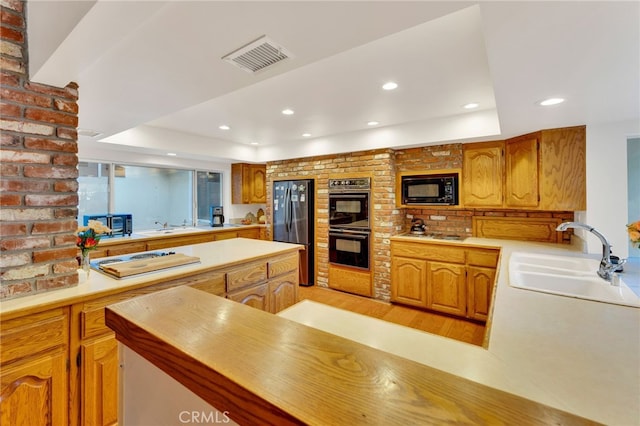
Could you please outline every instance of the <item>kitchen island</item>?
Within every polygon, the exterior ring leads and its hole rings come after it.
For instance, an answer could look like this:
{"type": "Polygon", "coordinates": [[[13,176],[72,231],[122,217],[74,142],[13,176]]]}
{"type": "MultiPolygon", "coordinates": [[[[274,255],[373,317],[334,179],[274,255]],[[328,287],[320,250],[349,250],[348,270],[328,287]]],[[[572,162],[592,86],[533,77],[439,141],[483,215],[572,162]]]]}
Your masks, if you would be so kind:
{"type": "MultiPolygon", "coordinates": [[[[12,424],[19,419],[26,424],[42,424],[44,418],[54,425],[111,424],[118,420],[117,380],[119,360],[115,335],[105,324],[104,306],[177,286],[190,286],[274,313],[296,302],[298,283],[298,258],[302,245],[239,238],[172,248],[171,251],[198,258],[200,262],[117,279],[94,270],[78,286],[2,302],[0,307],[2,354],[2,393],[1,404],[2,420],[12,424]]],[[[84,277],[84,271],[79,271],[80,277],[84,277]]]]}

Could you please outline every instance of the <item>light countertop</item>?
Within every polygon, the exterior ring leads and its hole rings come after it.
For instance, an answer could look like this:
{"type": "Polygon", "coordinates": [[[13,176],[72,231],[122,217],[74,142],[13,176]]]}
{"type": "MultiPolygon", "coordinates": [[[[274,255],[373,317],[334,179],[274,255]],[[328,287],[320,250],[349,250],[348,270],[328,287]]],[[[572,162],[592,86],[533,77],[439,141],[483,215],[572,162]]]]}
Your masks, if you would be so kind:
{"type": "Polygon", "coordinates": [[[26,309],[37,309],[43,307],[52,308],[56,306],[67,305],[86,298],[112,294],[126,290],[137,288],[218,268],[231,266],[256,259],[290,251],[298,251],[304,247],[299,245],[286,243],[243,238],[235,238],[224,240],[165,249],[161,251],[170,251],[200,258],[200,262],[159,271],[146,273],[121,279],[116,279],[95,270],[91,271],[88,279],[86,279],[83,270],[78,270],[80,283],[76,286],[0,302],[0,313],[5,319],[5,315],[16,315],[26,309]]]}
{"type": "Polygon", "coordinates": [[[150,230],[134,232],[129,236],[114,236],[112,237],[106,236],[100,239],[100,247],[124,243],[122,242],[138,241],[159,238],[168,238],[189,235],[193,235],[205,233],[227,232],[229,231],[254,228],[263,228],[268,225],[259,223],[246,225],[240,224],[224,224],[224,226],[215,226],[217,227],[207,226],[187,227],[186,231],[181,227],[171,227],[167,233],[160,232],[156,233],[148,233],[150,230]]]}
{"type": "MultiPolygon", "coordinates": [[[[526,251],[553,254],[584,256],[572,246],[467,237],[463,242],[436,240],[443,244],[466,244],[475,246],[498,247],[502,248],[492,315],[488,324],[489,340],[487,349],[309,301],[303,301],[279,313],[282,317],[401,356],[461,377],[603,423],[614,425],[640,425],[640,309],[548,294],[511,287],[508,281],[508,261],[512,251],[526,251]]],[[[638,285],[640,278],[637,262],[625,266],[625,282],[630,286],[638,285]]],[[[405,236],[392,238],[409,239],[405,236]]]]}

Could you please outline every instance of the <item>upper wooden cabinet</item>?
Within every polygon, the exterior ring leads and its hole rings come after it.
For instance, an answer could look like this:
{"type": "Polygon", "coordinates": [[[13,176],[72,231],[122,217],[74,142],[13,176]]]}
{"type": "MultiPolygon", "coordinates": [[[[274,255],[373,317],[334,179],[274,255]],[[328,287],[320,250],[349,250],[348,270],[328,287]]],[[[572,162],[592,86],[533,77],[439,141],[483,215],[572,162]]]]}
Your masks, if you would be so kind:
{"type": "Polygon", "coordinates": [[[505,207],[536,207],[539,201],[538,150],[538,137],[529,135],[505,141],[505,207]]]}
{"type": "Polygon", "coordinates": [[[232,204],[262,204],[266,203],[266,165],[260,164],[236,163],[232,165],[232,204]]]}
{"type": "Polygon", "coordinates": [[[462,202],[464,206],[475,207],[499,207],[503,204],[504,146],[504,141],[495,141],[497,142],[475,143],[463,145],[462,202]]]}
{"type": "Polygon", "coordinates": [[[573,211],[586,209],[586,126],[581,126],[547,130],[541,131],[540,146],[540,198],[539,209],[548,210],[562,210],[573,211]]]}
{"type": "Polygon", "coordinates": [[[488,207],[566,211],[584,210],[586,206],[586,130],[584,126],[545,130],[502,141],[466,144],[463,148],[462,204],[466,207],[488,207]]]}

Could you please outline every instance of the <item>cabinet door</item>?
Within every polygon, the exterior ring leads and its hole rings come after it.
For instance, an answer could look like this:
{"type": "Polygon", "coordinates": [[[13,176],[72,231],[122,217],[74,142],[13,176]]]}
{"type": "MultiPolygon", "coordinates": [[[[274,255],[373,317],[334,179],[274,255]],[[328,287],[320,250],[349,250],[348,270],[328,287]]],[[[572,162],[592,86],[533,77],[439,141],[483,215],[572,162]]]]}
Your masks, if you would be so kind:
{"type": "Polygon", "coordinates": [[[430,309],[459,316],[466,316],[466,305],[467,301],[466,292],[465,265],[429,261],[427,265],[427,307],[430,309]]]}
{"type": "Polygon", "coordinates": [[[266,165],[249,165],[249,175],[248,179],[250,180],[249,191],[249,203],[266,203],[266,165]]]}
{"type": "Polygon", "coordinates": [[[248,229],[242,229],[237,231],[237,235],[238,237],[254,239],[259,239],[259,229],[257,228],[250,228],[248,229]]]}
{"type": "Polygon", "coordinates": [[[537,207],[539,198],[538,167],[538,134],[534,135],[507,140],[505,146],[505,205],[508,207],[537,207]]]}
{"type": "Polygon", "coordinates": [[[427,307],[427,287],[426,283],[427,271],[427,261],[422,259],[418,259],[399,256],[393,256],[391,263],[391,301],[421,307],[427,307]]]}
{"type": "Polygon", "coordinates": [[[117,342],[114,335],[110,334],[95,341],[81,346],[81,390],[82,394],[81,403],[81,425],[116,425],[118,418],[118,357],[117,342]]]}
{"type": "Polygon", "coordinates": [[[46,355],[40,356],[6,367],[2,366],[0,402],[0,425],[13,425],[36,426],[41,425],[66,426],[68,401],[66,362],[66,352],[57,352],[46,355]]]}
{"type": "Polygon", "coordinates": [[[463,185],[462,198],[464,206],[487,206],[491,207],[502,206],[503,202],[503,142],[486,142],[488,143],[467,144],[463,146],[463,185]]]}
{"type": "Polygon", "coordinates": [[[269,311],[268,285],[266,283],[233,293],[228,293],[228,299],[251,306],[265,311],[269,311]]]}
{"type": "Polygon", "coordinates": [[[494,268],[479,267],[473,266],[469,266],[467,270],[468,296],[467,315],[469,318],[486,321],[488,317],[496,273],[494,268]]]}
{"type": "Polygon", "coordinates": [[[298,275],[297,270],[277,278],[270,280],[268,284],[270,311],[272,313],[276,313],[296,303],[297,301],[298,279],[298,275]]]}
{"type": "Polygon", "coordinates": [[[586,209],[586,129],[584,125],[576,127],[547,130],[542,131],[540,143],[541,171],[540,176],[540,209],[545,210],[578,211],[586,209]]]}

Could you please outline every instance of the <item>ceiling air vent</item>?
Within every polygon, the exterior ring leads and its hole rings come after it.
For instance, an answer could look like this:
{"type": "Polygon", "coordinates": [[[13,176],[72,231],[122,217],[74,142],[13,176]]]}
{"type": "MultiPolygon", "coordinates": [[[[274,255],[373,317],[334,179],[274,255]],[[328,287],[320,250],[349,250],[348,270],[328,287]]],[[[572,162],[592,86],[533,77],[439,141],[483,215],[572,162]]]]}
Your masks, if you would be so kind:
{"type": "Polygon", "coordinates": [[[258,39],[238,49],[223,57],[222,59],[242,69],[247,72],[254,73],[265,68],[294,56],[285,49],[266,36],[263,36],[258,39]]]}

